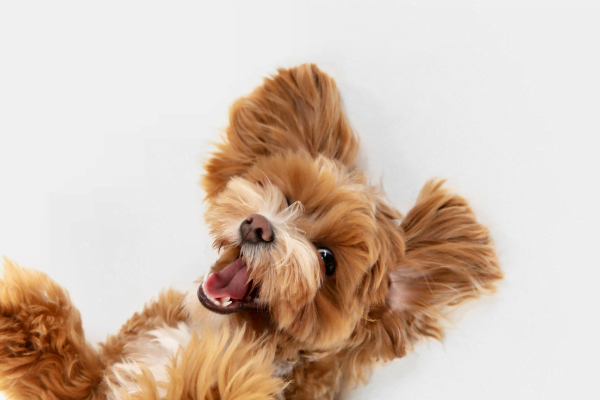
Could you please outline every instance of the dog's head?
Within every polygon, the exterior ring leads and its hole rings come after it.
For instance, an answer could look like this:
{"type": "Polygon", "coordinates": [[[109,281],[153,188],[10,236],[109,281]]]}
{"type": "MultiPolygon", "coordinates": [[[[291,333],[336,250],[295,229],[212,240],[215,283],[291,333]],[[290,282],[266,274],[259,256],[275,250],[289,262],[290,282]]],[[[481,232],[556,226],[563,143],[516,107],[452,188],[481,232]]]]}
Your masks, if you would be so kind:
{"type": "Polygon", "coordinates": [[[206,217],[217,247],[222,249],[222,255],[215,268],[216,272],[208,277],[200,289],[200,298],[206,307],[216,312],[226,313],[249,310],[268,313],[274,329],[285,331],[299,341],[323,348],[335,345],[352,334],[358,322],[368,314],[369,305],[384,301],[382,289],[386,287],[384,268],[377,266],[390,235],[378,220],[377,195],[366,183],[362,174],[325,155],[314,156],[303,150],[282,152],[257,159],[244,175],[233,177],[209,205],[206,217]]]}
{"type": "MultiPolygon", "coordinates": [[[[207,164],[203,183],[207,193],[206,220],[221,256],[198,289],[198,296],[203,306],[217,313],[232,315],[236,321],[246,323],[263,335],[270,334],[289,352],[322,352],[364,348],[370,357],[389,358],[403,354],[410,342],[421,336],[439,336],[438,316],[440,310],[491,287],[491,283],[500,276],[485,228],[476,224],[463,200],[444,191],[438,183],[426,186],[417,205],[400,224],[401,216],[374,187],[370,185],[355,164],[358,145],[344,113],[336,83],[312,64],[281,71],[249,95],[239,100],[232,107],[226,137],[207,164]]],[[[368,357],[357,352],[354,358],[368,357]]]]}

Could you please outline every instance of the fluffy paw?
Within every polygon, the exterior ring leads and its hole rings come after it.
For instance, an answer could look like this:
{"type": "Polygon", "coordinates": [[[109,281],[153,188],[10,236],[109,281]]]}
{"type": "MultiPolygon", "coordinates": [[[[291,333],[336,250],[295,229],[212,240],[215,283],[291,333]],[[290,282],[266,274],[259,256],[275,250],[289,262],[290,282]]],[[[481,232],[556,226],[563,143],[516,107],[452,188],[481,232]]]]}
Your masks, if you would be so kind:
{"type": "Polygon", "coordinates": [[[95,351],[85,343],[78,310],[72,306],[67,292],[43,273],[22,268],[4,257],[3,273],[0,282],[0,390],[8,392],[16,397],[34,397],[45,398],[51,394],[61,398],[88,398],[101,376],[101,363],[95,351]]]}

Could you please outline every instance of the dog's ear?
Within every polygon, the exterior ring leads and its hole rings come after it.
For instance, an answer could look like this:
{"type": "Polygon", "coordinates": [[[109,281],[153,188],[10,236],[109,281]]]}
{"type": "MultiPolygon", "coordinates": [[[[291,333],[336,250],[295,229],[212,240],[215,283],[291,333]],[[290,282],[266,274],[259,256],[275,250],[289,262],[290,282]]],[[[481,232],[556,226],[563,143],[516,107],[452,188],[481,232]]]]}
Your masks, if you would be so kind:
{"type": "Polygon", "coordinates": [[[250,95],[238,99],[230,109],[229,125],[223,142],[218,144],[218,150],[214,153],[205,166],[206,173],[202,180],[208,200],[222,190],[231,177],[242,174],[255,163],[257,158],[281,152],[294,151],[306,151],[314,157],[320,154],[340,161],[348,166],[353,166],[358,150],[358,144],[344,112],[339,92],[333,79],[313,65],[306,64],[288,70],[280,69],[277,75],[265,79],[263,85],[254,90],[250,95]]]}
{"type": "Polygon", "coordinates": [[[424,337],[442,338],[441,320],[450,308],[479,295],[494,292],[494,283],[503,277],[487,228],[478,223],[466,200],[442,188],[443,181],[430,181],[422,189],[415,205],[401,222],[401,232],[404,236],[404,254],[397,265],[392,266],[388,273],[388,290],[385,307],[380,318],[389,337],[386,341],[389,347],[387,353],[402,356],[413,343],[424,337]]]}

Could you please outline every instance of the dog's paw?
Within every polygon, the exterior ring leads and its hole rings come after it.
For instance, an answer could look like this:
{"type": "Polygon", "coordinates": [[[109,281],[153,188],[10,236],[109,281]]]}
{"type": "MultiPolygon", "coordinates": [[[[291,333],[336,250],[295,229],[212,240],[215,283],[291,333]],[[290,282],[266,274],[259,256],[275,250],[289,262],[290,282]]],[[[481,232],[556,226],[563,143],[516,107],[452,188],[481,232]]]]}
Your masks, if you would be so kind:
{"type": "Polygon", "coordinates": [[[78,310],[72,306],[67,292],[46,275],[38,271],[22,268],[5,257],[0,283],[0,389],[19,398],[26,394],[32,397],[53,398],[52,395],[62,398],[85,398],[100,378],[101,364],[95,351],[85,343],[78,310]]]}
{"type": "Polygon", "coordinates": [[[0,283],[0,358],[5,366],[9,359],[20,360],[17,364],[24,363],[36,357],[38,353],[49,347],[61,346],[65,339],[64,335],[57,334],[71,324],[71,307],[67,293],[43,273],[37,271],[21,268],[9,259],[5,258],[0,283]]]}

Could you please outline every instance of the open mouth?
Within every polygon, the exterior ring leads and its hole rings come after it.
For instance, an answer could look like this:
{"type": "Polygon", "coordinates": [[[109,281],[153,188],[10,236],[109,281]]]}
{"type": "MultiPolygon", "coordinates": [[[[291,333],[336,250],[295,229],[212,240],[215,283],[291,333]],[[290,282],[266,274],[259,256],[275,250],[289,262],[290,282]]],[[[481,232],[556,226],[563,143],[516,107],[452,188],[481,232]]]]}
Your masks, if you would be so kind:
{"type": "Polygon", "coordinates": [[[223,314],[238,312],[249,309],[259,309],[261,306],[258,296],[258,287],[252,285],[249,272],[243,257],[239,257],[221,271],[208,274],[198,289],[198,297],[203,306],[212,311],[223,314]]]}

